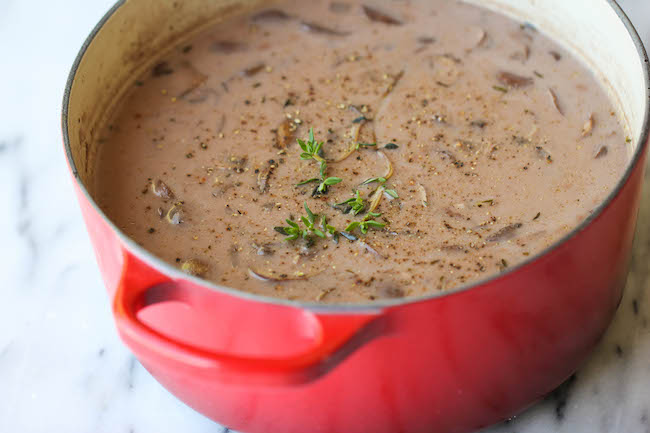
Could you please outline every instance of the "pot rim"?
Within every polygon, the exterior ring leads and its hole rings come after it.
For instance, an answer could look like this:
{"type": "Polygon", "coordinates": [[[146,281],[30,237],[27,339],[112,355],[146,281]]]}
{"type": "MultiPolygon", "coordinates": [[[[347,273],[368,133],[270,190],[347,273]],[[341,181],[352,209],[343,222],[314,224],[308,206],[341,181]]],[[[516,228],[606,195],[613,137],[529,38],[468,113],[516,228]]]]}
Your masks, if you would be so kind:
{"type": "Polygon", "coordinates": [[[627,15],[615,0],[605,0],[623,23],[635,46],[643,65],[646,101],[642,131],[637,146],[625,172],[605,200],[601,202],[592,214],[567,234],[545,249],[503,272],[448,290],[417,297],[361,303],[337,304],[323,304],[314,302],[294,301],[254,294],[241,290],[217,284],[185,273],[143,248],[124,233],[112,222],[96,203],[81,180],[72,155],[68,127],[68,114],[71,92],[80,64],[88,49],[106,23],[128,0],[118,0],[101,19],[96,25],[84,42],[73,64],[66,83],[62,107],[62,129],[66,158],[72,172],[76,184],[88,202],[117,235],[121,243],[131,253],[165,275],[175,279],[186,280],[205,288],[247,300],[280,306],[292,307],[327,314],[343,314],[381,311],[387,308],[430,301],[455,295],[490,284],[497,280],[507,278],[520,270],[533,264],[567,243],[597,219],[619,194],[638,165],[642,155],[649,143],[650,133],[650,64],[645,47],[637,31],[627,15]]]}

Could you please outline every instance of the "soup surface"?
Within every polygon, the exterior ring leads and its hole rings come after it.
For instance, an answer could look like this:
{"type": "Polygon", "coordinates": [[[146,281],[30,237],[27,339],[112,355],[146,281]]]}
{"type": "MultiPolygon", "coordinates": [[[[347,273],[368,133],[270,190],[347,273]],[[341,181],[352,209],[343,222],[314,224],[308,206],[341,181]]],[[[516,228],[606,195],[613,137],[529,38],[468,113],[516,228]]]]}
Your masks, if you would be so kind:
{"type": "Polygon", "coordinates": [[[169,52],[144,76],[138,78],[106,131],[98,164],[96,200],[111,219],[140,245],[177,267],[216,283],[258,294],[295,300],[341,303],[418,296],[463,285],[503,271],[548,247],[589,216],[615,185],[628,162],[628,144],[614,106],[593,74],[576,58],[531,26],[474,6],[451,0],[373,1],[286,0],[266,9],[228,18],[194,40],[169,52]]]}

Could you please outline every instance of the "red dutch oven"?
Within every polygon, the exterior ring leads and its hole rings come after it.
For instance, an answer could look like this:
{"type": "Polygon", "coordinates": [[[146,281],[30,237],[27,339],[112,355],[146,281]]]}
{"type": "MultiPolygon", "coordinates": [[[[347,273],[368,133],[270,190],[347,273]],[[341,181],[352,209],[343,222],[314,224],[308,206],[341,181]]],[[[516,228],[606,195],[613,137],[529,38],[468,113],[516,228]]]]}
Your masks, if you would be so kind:
{"type": "Polygon", "coordinates": [[[258,433],[468,432],[512,416],[554,389],[577,369],[605,331],[622,297],[638,210],[648,142],[649,63],[637,33],[616,3],[609,0],[544,0],[472,0],[529,22],[561,41],[592,65],[607,83],[629,127],[630,166],[607,200],[583,223],[551,248],[502,274],[470,286],[415,299],[334,306],[284,301],[252,295],[185,275],[146,251],[122,233],[93,202],[94,166],[102,127],[127,84],[153,63],[157,54],[231,13],[266,3],[258,0],[187,0],[180,2],[153,0],[119,1],[94,29],[74,64],[65,93],[63,119],[65,147],[81,208],[110,297],[119,335],[147,369],[173,394],[206,416],[238,430],[258,433]]]}

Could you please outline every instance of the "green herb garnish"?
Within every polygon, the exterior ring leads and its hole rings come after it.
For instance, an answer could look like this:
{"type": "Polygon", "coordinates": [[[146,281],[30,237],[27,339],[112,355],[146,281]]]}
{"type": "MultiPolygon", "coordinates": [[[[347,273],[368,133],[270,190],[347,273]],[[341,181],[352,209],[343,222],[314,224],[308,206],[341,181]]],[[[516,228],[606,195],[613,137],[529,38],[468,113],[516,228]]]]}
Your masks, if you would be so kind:
{"type": "Polygon", "coordinates": [[[355,150],[359,150],[362,147],[370,147],[377,146],[377,143],[357,143],[356,148],[355,150]]]}
{"type": "Polygon", "coordinates": [[[304,239],[309,239],[310,235],[313,234],[324,239],[326,236],[324,232],[314,226],[317,218],[317,217],[309,208],[305,201],[304,205],[307,215],[300,218],[305,227],[303,230],[298,223],[289,219],[286,219],[287,227],[274,227],[274,230],[282,234],[286,235],[285,241],[292,241],[301,237],[304,239]]]}
{"type": "Polygon", "coordinates": [[[389,143],[384,146],[385,149],[392,150],[397,149],[399,146],[395,143],[389,143]]]}
{"type": "Polygon", "coordinates": [[[380,177],[373,177],[375,178],[370,178],[364,181],[361,185],[366,185],[377,182],[381,184],[384,184],[387,180],[386,178],[380,177]]]}
{"type": "Polygon", "coordinates": [[[335,177],[326,177],[327,166],[327,162],[321,155],[323,142],[316,142],[314,135],[313,128],[310,128],[308,140],[306,141],[299,139],[297,141],[302,151],[300,158],[304,160],[309,160],[313,159],[319,163],[319,168],[320,178],[313,178],[300,182],[295,186],[300,186],[314,182],[320,182],[311,195],[314,196],[327,193],[328,187],[340,183],[342,179],[335,177]]]}
{"type": "Polygon", "coordinates": [[[325,161],[320,155],[324,142],[316,142],[314,136],[313,128],[310,128],[308,141],[304,141],[300,139],[296,139],[299,145],[303,152],[301,153],[300,158],[304,160],[308,160],[313,159],[323,164],[325,161]]]}
{"type": "Polygon", "coordinates": [[[508,93],[508,89],[504,87],[495,85],[494,87],[493,85],[493,89],[500,92],[504,93],[508,93]]]}
{"type": "Polygon", "coordinates": [[[301,182],[297,184],[296,185],[296,186],[300,186],[315,182],[319,182],[320,180],[320,178],[312,178],[301,182]]]}
{"type": "Polygon", "coordinates": [[[328,186],[334,185],[339,183],[342,182],[342,179],[337,177],[329,177],[322,181],[318,187],[317,190],[319,193],[323,193],[327,191],[328,186]]]}
{"type": "Polygon", "coordinates": [[[349,205],[353,214],[356,215],[362,212],[365,208],[365,204],[363,199],[360,195],[360,193],[357,189],[355,192],[355,197],[351,198],[340,203],[337,203],[336,206],[345,205],[349,205]]]}
{"type": "Polygon", "coordinates": [[[351,223],[346,227],[345,232],[349,233],[354,231],[355,229],[359,228],[362,234],[367,234],[370,228],[375,228],[379,229],[385,227],[385,224],[376,221],[371,219],[382,215],[379,213],[369,212],[362,221],[355,221],[351,223]]]}
{"type": "Polygon", "coordinates": [[[325,215],[321,215],[321,225],[322,229],[331,235],[335,236],[337,232],[336,228],[332,226],[327,224],[327,219],[325,215]]]}

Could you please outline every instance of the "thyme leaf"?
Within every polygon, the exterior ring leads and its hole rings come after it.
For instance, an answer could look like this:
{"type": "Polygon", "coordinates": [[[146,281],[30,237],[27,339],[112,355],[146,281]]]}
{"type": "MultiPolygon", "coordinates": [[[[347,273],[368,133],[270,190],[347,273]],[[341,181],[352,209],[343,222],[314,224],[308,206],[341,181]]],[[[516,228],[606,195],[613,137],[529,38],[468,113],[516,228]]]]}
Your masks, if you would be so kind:
{"type": "Polygon", "coordinates": [[[355,197],[346,200],[340,203],[337,203],[336,206],[346,205],[346,204],[350,206],[350,211],[354,215],[361,213],[365,208],[365,204],[363,199],[360,195],[360,192],[357,190],[355,190],[355,197]]]}
{"type": "Polygon", "coordinates": [[[307,216],[301,216],[300,220],[306,228],[301,228],[299,223],[288,219],[285,220],[288,226],[282,226],[274,227],[274,231],[287,236],[284,241],[292,241],[301,238],[309,240],[312,234],[322,238],[326,237],[325,233],[315,226],[317,216],[313,213],[305,201],[304,206],[307,216]]]}
{"type": "Polygon", "coordinates": [[[345,232],[350,233],[358,228],[362,234],[366,234],[372,228],[378,229],[383,228],[387,225],[386,224],[378,222],[370,218],[376,218],[382,215],[379,213],[370,212],[360,221],[353,221],[346,227],[345,232]]]}
{"type": "Polygon", "coordinates": [[[296,186],[300,186],[305,185],[311,183],[320,181],[320,179],[318,178],[312,178],[301,182],[297,184],[296,185],[296,186]]]}
{"type": "Polygon", "coordinates": [[[342,179],[337,177],[330,177],[323,180],[318,187],[317,191],[320,193],[325,193],[327,190],[328,186],[334,185],[339,183],[342,182],[342,179]]]}
{"type": "Polygon", "coordinates": [[[384,184],[387,180],[386,178],[382,177],[373,177],[375,178],[370,178],[361,183],[361,185],[366,185],[377,182],[381,184],[384,184]]]}
{"type": "Polygon", "coordinates": [[[306,141],[299,139],[297,141],[299,145],[303,152],[301,153],[300,158],[304,160],[308,160],[313,159],[323,164],[325,161],[320,155],[324,142],[316,142],[314,135],[313,128],[310,128],[308,140],[306,141]]]}

